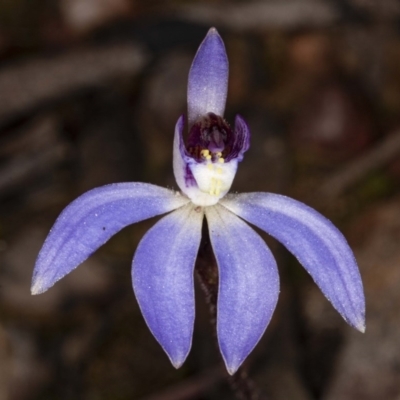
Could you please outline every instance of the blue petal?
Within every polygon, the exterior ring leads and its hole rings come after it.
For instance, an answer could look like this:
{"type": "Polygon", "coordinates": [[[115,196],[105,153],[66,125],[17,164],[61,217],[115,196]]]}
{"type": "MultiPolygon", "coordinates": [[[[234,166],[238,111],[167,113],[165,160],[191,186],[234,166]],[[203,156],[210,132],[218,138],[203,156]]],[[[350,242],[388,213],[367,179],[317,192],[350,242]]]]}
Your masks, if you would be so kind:
{"type": "Polygon", "coordinates": [[[190,169],[188,166],[190,162],[194,162],[192,158],[186,154],[185,146],[182,135],[183,131],[184,119],[182,115],[178,120],[175,127],[174,139],[173,146],[173,169],[175,178],[178,185],[181,191],[187,195],[191,187],[197,187],[196,182],[190,169]]]}
{"type": "Polygon", "coordinates": [[[247,124],[244,120],[240,115],[236,115],[235,120],[235,126],[234,135],[235,139],[233,144],[232,149],[228,156],[226,158],[226,162],[232,159],[236,158],[239,163],[242,160],[245,152],[249,149],[250,145],[250,137],[251,135],[250,130],[247,124]]]}
{"type": "Polygon", "coordinates": [[[190,204],[161,219],[153,228],[149,230],[140,243],[136,252],[132,266],[132,276],[134,291],[144,317],[149,328],[168,356],[175,367],[179,368],[185,360],[191,347],[195,311],[194,302],[194,294],[193,271],[201,237],[201,230],[203,218],[203,211],[196,209],[190,204]]]}
{"type": "Polygon", "coordinates": [[[188,199],[170,190],[153,185],[142,183],[121,183],[108,185],[94,189],[84,194],[67,206],[58,218],[51,230],[38,256],[33,275],[31,291],[33,295],[44,292],[60,279],[70,272],[86,259],[112,236],[127,225],[173,210],[187,203],[188,199]]]}
{"type": "Polygon", "coordinates": [[[211,241],[219,269],[219,284],[217,318],[217,330],[220,349],[229,373],[233,375],[261,338],[272,316],[277,302],[279,291],[279,278],[275,260],[265,243],[251,227],[223,207],[217,205],[213,207],[206,208],[206,215],[209,227],[211,241]]]}
{"type": "Polygon", "coordinates": [[[270,234],[289,249],[309,273],[325,295],[346,321],[357,329],[363,332],[365,328],[365,302],[361,277],[352,251],[340,231],[327,219],[313,209],[300,202],[284,196],[268,193],[249,193],[228,196],[220,202],[226,207],[239,216],[270,234]]]}
{"type": "Polygon", "coordinates": [[[192,64],[189,75],[188,88],[188,115],[189,129],[199,117],[206,115],[209,111],[223,117],[227,94],[229,66],[224,44],[216,29],[211,28],[199,48],[192,64]]]}

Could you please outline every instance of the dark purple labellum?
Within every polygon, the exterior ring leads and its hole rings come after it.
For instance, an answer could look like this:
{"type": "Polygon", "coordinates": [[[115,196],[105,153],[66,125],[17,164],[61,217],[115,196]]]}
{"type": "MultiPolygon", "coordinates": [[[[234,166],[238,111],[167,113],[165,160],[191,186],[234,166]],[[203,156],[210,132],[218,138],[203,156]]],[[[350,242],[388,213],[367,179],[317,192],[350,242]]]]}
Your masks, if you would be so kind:
{"type": "Polygon", "coordinates": [[[222,117],[213,113],[209,113],[193,124],[190,130],[187,148],[189,155],[199,162],[202,158],[202,150],[208,150],[213,155],[219,154],[215,157],[221,157],[225,159],[230,153],[234,142],[234,135],[229,125],[222,117]]]}

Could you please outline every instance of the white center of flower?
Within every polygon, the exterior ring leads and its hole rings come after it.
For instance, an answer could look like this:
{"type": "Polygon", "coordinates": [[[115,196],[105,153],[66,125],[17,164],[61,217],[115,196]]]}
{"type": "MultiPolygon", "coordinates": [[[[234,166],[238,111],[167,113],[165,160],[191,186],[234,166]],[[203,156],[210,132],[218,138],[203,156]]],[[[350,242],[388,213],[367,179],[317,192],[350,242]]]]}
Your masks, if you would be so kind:
{"type": "Polygon", "coordinates": [[[237,164],[236,159],[226,163],[220,152],[212,153],[206,149],[201,151],[203,162],[191,164],[190,168],[198,187],[192,189],[188,195],[194,204],[202,206],[207,206],[216,204],[229,190],[232,184],[237,168],[237,164]]]}

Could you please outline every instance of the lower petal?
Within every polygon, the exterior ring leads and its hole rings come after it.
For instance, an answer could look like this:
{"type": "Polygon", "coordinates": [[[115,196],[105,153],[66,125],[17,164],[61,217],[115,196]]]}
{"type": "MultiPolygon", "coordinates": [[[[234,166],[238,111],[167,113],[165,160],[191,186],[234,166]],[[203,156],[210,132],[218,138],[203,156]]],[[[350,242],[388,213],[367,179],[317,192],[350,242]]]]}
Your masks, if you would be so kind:
{"type": "Polygon", "coordinates": [[[272,316],[277,302],[279,291],[279,279],[275,259],[265,243],[255,231],[243,221],[220,205],[206,208],[206,216],[208,223],[211,241],[219,269],[219,286],[217,316],[217,330],[220,349],[229,373],[233,375],[261,338],[272,316]]]}
{"type": "Polygon", "coordinates": [[[191,347],[195,310],[194,303],[194,294],[193,271],[201,237],[201,230],[203,218],[203,211],[199,211],[190,204],[180,209],[175,211],[163,218],[147,232],[138,246],[132,265],[132,277],[134,291],[143,315],[149,328],[168,356],[175,367],[179,368],[185,360],[191,347]]]}
{"type": "Polygon", "coordinates": [[[221,202],[224,206],[242,218],[263,230],[281,242],[299,261],[309,273],[325,295],[348,323],[363,332],[365,328],[365,302],[362,282],[355,258],[345,238],[340,232],[330,221],[313,209],[300,202],[285,196],[269,193],[245,193],[243,194],[226,196],[221,202]]]}

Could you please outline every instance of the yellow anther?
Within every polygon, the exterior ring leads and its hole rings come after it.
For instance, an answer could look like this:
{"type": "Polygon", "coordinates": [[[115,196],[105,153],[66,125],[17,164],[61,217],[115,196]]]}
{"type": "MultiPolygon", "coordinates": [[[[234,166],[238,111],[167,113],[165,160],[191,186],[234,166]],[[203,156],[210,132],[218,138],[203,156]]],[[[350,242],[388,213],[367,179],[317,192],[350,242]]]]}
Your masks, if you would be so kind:
{"type": "Polygon", "coordinates": [[[212,163],[208,163],[210,164],[207,164],[207,167],[210,171],[213,170],[214,167],[212,163]]]}
{"type": "Polygon", "coordinates": [[[215,152],[216,157],[220,158],[221,156],[222,158],[222,153],[221,152],[217,152],[216,154],[215,152]]]}
{"type": "Polygon", "coordinates": [[[219,163],[223,164],[224,162],[224,158],[220,157],[218,160],[219,163]]]}
{"type": "Polygon", "coordinates": [[[204,149],[200,151],[200,155],[208,161],[211,160],[212,157],[209,150],[208,149],[204,149]]]}
{"type": "Polygon", "coordinates": [[[221,195],[220,194],[220,188],[216,188],[215,191],[214,195],[215,194],[217,196],[221,195]]]}
{"type": "Polygon", "coordinates": [[[223,169],[221,168],[216,168],[216,172],[219,174],[222,174],[223,173],[223,169]]]}

